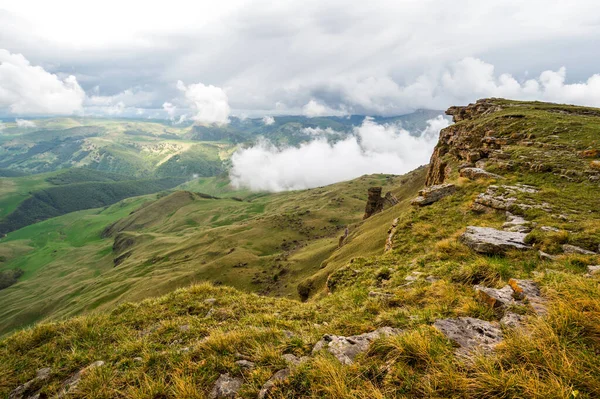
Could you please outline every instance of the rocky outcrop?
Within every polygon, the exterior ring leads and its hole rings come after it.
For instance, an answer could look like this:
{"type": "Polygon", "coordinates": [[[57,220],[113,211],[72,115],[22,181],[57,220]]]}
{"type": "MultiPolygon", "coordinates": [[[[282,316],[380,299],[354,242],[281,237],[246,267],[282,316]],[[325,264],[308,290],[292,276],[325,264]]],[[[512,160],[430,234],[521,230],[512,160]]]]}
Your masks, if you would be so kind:
{"type": "Polygon", "coordinates": [[[472,167],[467,167],[460,169],[459,173],[461,177],[465,177],[471,180],[484,179],[501,179],[502,176],[492,173],[488,172],[482,168],[472,167]]]}
{"type": "Polygon", "coordinates": [[[284,368],[284,369],[277,371],[263,386],[259,392],[258,399],[262,399],[266,398],[268,394],[275,386],[278,382],[286,380],[290,376],[291,372],[290,368],[284,368]]]}
{"type": "MultiPolygon", "coordinates": [[[[510,279],[507,285],[500,289],[478,286],[474,287],[480,300],[493,308],[503,309],[511,305],[530,305],[533,310],[536,314],[542,315],[546,313],[546,300],[542,296],[538,284],[532,280],[510,279]]],[[[511,323],[514,324],[516,317],[512,317],[511,323]]]]}
{"type": "Polygon", "coordinates": [[[436,185],[429,187],[423,189],[419,191],[418,196],[411,201],[411,205],[423,206],[431,204],[438,201],[443,198],[452,194],[456,191],[456,187],[452,184],[444,184],[440,185],[436,185]]]}
{"type": "Polygon", "coordinates": [[[442,184],[451,172],[453,163],[459,164],[466,163],[474,166],[475,162],[489,157],[491,153],[500,150],[503,145],[507,144],[507,139],[493,137],[494,132],[459,122],[466,121],[498,111],[503,108],[491,99],[484,99],[463,107],[451,107],[445,113],[452,116],[456,124],[441,130],[438,143],[431,157],[426,182],[426,186],[442,184]]]}
{"type": "Polygon", "coordinates": [[[228,372],[219,376],[212,389],[209,395],[209,399],[215,399],[236,398],[237,394],[241,387],[243,383],[242,379],[238,377],[231,377],[228,372]]]}
{"type": "Polygon", "coordinates": [[[399,218],[395,218],[392,223],[391,227],[388,230],[388,235],[386,239],[386,243],[385,245],[384,252],[388,252],[392,250],[393,248],[393,238],[396,232],[399,221],[399,218]]]}
{"type": "Polygon", "coordinates": [[[315,353],[321,350],[326,349],[343,364],[347,365],[352,364],[356,356],[367,351],[373,341],[379,338],[401,334],[401,330],[389,327],[382,327],[372,332],[348,337],[333,335],[324,335],[322,339],[315,344],[312,352],[315,353]]]}
{"type": "Polygon", "coordinates": [[[503,338],[502,332],[498,323],[486,321],[469,317],[461,317],[457,318],[453,318],[437,320],[433,325],[434,327],[449,339],[459,346],[457,353],[465,355],[474,350],[479,349],[486,351],[491,351],[503,338]]]}
{"type": "Polygon", "coordinates": [[[368,191],[368,197],[364,215],[363,220],[368,218],[373,215],[380,212],[385,208],[398,204],[398,199],[390,192],[386,193],[384,197],[381,196],[382,191],[382,187],[371,187],[368,191]]]}
{"type": "Polygon", "coordinates": [[[564,244],[562,247],[564,253],[569,254],[592,255],[596,255],[596,253],[573,245],[567,244],[564,244]]]}
{"type": "Polygon", "coordinates": [[[97,361],[84,368],[80,370],[64,381],[61,390],[57,393],[57,398],[62,398],[75,392],[82,378],[88,373],[92,370],[101,367],[105,364],[104,361],[97,361]]]}
{"type": "Polygon", "coordinates": [[[526,250],[532,248],[524,242],[526,235],[525,233],[503,231],[492,228],[484,227],[468,226],[466,231],[462,235],[460,239],[466,245],[474,251],[485,254],[502,254],[509,250],[515,249],[518,250],[526,250]]]}

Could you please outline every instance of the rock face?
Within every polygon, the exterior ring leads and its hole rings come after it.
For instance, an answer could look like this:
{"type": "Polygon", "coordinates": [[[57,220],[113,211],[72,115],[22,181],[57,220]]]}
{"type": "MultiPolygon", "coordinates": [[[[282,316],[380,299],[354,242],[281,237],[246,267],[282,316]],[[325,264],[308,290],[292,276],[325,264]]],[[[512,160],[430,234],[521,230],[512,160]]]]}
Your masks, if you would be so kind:
{"type": "Polygon", "coordinates": [[[29,381],[13,390],[8,397],[10,399],[18,399],[39,398],[38,391],[42,388],[42,384],[48,379],[51,373],[51,368],[44,368],[39,370],[38,370],[35,377],[29,381]]]}
{"type": "Polygon", "coordinates": [[[423,206],[431,204],[438,201],[443,198],[452,194],[456,191],[456,187],[452,184],[443,184],[441,185],[436,185],[420,190],[418,197],[414,198],[411,202],[412,205],[423,206]]]}
{"type": "Polygon", "coordinates": [[[215,384],[209,395],[209,399],[232,398],[237,397],[237,393],[240,389],[243,382],[241,378],[236,377],[232,377],[228,373],[220,375],[215,384]]]}
{"type": "Polygon", "coordinates": [[[389,192],[383,197],[381,195],[382,191],[382,187],[371,187],[368,191],[368,197],[364,215],[363,220],[368,218],[373,215],[382,211],[386,207],[392,206],[397,204],[398,202],[397,198],[389,192]]]}
{"type": "Polygon", "coordinates": [[[503,338],[502,332],[498,324],[470,317],[461,317],[453,319],[444,319],[438,320],[432,325],[454,343],[460,346],[458,353],[466,354],[471,351],[480,348],[486,351],[492,350],[503,338]]]}
{"type": "MultiPolygon", "coordinates": [[[[501,149],[502,145],[507,144],[506,140],[493,137],[493,132],[474,128],[464,124],[458,123],[441,130],[438,144],[432,155],[426,179],[426,186],[442,184],[451,171],[447,157],[453,157],[459,164],[465,162],[473,164],[479,160],[488,158],[490,154],[501,149]]],[[[484,99],[464,107],[450,107],[445,114],[453,116],[454,122],[459,122],[490,114],[503,108],[489,99],[484,99]]]]}
{"type": "Polygon", "coordinates": [[[503,231],[492,228],[484,227],[468,226],[466,231],[461,237],[461,241],[474,251],[485,254],[502,254],[508,250],[514,249],[521,250],[526,250],[532,248],[524,242],[526,235],[525,233],[503,231]]]}
{"type": "Polygon", "coordinates": [[[493,173],[488,172],[481,168],[473,167],[467,167],[461,169],[459,173],[461,177],[465,177],[471,180],[484,179],[498,179],[502,178],[501,176],[493,173]]]}
{"type": "Polygon", "coordinates": [[[371,343],[378,338],[391,336],[400,334],[401,330],[389,327],[382,327],[372,332],[348,337],[333,335],[324,335],[322,339],[316,343],[313,349],[313,354],[323,349],[327,350],[332,354],[343,364],[347,365],[352,364],[357,355],[367,351],[371,343]]]}

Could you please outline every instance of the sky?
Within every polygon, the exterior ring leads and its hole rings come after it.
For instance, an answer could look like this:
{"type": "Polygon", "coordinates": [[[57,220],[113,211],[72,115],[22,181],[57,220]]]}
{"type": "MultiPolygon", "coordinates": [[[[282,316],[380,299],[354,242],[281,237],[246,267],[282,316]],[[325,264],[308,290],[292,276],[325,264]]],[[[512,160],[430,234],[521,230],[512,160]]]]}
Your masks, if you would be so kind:
{"type": "Polygon", "coordinates": [[[442,109],[492,96],[600,106],[600,66],[597,49],[600,44],[600,4],[595,0],[529,0],[447,1],[435,0],[253,1],[240,0],[147,2],[141,1],[0,0],[0,116],[24,118],[36,116],[69,115],[127,116],[168,119],[176,123],[191,121],[201,124],[227,124],[231,116],[266,118],[283,114],[302,114],[307,116],[355,114],[388,116],[407,113],[419,108],[442,109]]]}

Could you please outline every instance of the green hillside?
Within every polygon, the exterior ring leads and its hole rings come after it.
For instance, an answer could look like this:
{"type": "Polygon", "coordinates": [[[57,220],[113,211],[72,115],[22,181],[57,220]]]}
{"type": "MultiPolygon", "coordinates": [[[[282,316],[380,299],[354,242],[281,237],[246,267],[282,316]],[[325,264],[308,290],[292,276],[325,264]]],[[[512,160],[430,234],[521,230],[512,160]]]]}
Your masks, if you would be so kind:
{"type": "Polygon", "coordinates": [[[273,194],[232,193],[217,179],[188,183],[213,190],[205,194],[184,191],[125,200],[110,207],[65,215],[15,231],[0,241],[1,270],[21,268],[26,272],[18,283],[0,291],[2,333],[47,317],[47,321],[6,336],[0,343],[0,395],[7,395],[23,383],[28,394],[85,398],[215,398],[222,387],[231,387],[242,398],[596,398],[600,396],[600,268],[600,109],[492,99],[448,110],[456,123],[443,130],[429,166],[402,176],[374,175],[311,190],[273,194]],[[363,220],[368,187],[380,186],[395,193],[399,203],[363,220]],[[339,237],[348,225],[348,236],[340,243],[339,237]],[[298,289],[309,298],[298,301],[298,289]],[[447,326],[464,326],[454,332],[447,326]]]}

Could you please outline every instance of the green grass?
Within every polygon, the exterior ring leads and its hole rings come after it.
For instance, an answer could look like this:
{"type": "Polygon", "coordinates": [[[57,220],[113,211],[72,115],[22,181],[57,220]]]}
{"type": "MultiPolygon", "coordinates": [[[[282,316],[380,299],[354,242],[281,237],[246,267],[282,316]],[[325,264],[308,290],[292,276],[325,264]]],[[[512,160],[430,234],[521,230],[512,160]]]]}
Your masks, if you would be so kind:
{"type": "MultiPolygon", "coordinates": [[[[91,398],[206,397],[220,373],[243,377],[242,398],[255,398],[262,385],[285,364],[280,356],[287,352],[311,357],[270,393],[272,398],[422,398],[595,398],[600,396],[600,306],[597,277],[584,277],[586,266],[600,263],[600,256],[562,255],[557,245],[569,243],[591,249],[600,243],[599,186],[578,150],[599,148],[600,116],[590,116],[591,110],[575,107],[494,100],[508,109],[455,124],[453,129],[492,131],[497,138],[523,134],[505,147],[515,165],[507,170],[491,159],[485,167],[503,176],[497,180],[470,181],[458,177],[457,168],[461,160],[448,156],[451,172],[447,180],[457,185],[456,193],[427,207],[415,208],[408,203],[423,183],[424,169],[403,177],[370,176],[322,188],[289,193],[244,195],[242,202],[229,198],[213,199],[181,191],[136,208],[125,205],[119,217],[101,214],[118,211],[114,206],[96,215],[116,222],[110,229],[113,236],[132,239],[131,254],[123,263],[79,284],[71,284],[88,264],[85,259],[93,254],[109,262],[111,239],[94,238],[69,254],[69,264],[53,277],[57,263],[47,264],[18,284],[0,292],[0,302],[10,304],[0,320],[33,321],[46,315],[55,320],[76,313],[84,316],[34,326],[6,337],[0,344],[0,395],[33,378],[37,369],[51,366],[54,372],[42,391],[51,397],[69,375],[96,360],[104,360],[107,365],[85,376],[74,396],[91,398]],[[453,345],[430,325],[438,318],[466,316],[497,322],[504,314],[478,301],[473,284],[502,287],[511,278],[528,278],[537,281],[547,302],[548,314],[540,318],[526,305],[516,310],[527,317],[525,330],[504,329],[505,339],[492,354],[477,354],[467,362],[455,356],[453,345]],[[478,214],[470,210],[474,199],[491,184],[518,184],[533,184],[540,190],[533,194],[517,194],[518,199],[547,204],[553,211],[525,210],[522,215],[536,227],[528,239],[535,249],[492,257],[474,253],[458,239],[468,224],[500,228],[506,217],[502,212],[478,214]],[[312,346],[325,334],[354,335],[383,326],[397,327],[404,331],[396,337],[378,340],[350,366],[344,366],[327,353],[311,354],[312,346]],[[381,185],[392,188],[401,203],[361,222],[368,186],[381,185]],[[24,289],[35,280],[47,288],[62,283],[59,289],[70,302],[58,300],[57,291],[48,293],[43,309],[30,300],[40,286],[26,295],[24,289]],[[577,172],[567,179],[562,171],[532,171],[524,156],[577,172]],[[392,251],[382,254],[388,228],[393,218],[399,218],[392,251]],[[436,282],[421,280],[407,286],[405,278],[414,271],[440,278],[436,282]],[[294,300],[298,283],[310,289],[307,302],[294,300]],[[256,369],[244,370],[235,364],[240,355],[256,363],[256,369]],[[537,248],[557,253],[554,262],[539,259],[537,248]],[[337,239],[346,224],[351,231],[344,245],[338,249],[337,239]],[[387,298],[369,296],[370,290],[391,294],[387,298]],[[541,226],[558,227],[559,233],[542,231],[541,226]],[[5,293],[11,293],[22,302],[6,301],[5,293]],[[567,147],[527,145],[531,141],[567,147]],[[552,125],[561,122],[559,137],[552,125]],[[217,299],[212,309],[205,299],[217,299]],[[171,291],[165,296],[137,301],[171,291]],[[256,295],[265,292],[279,297],[256,295]]],[[[42,249],[20,254],[26,236],[11,235],[0,243],[0,255],[6,245],[19,245],[4,267],[10,267],[23,257],[50,256],[44,247],[59,247],[63,240],[49,227],[34,240],[42,249]]],[[[226,195],[231,194],[215,180],[195,183],[226,195]]]]}

